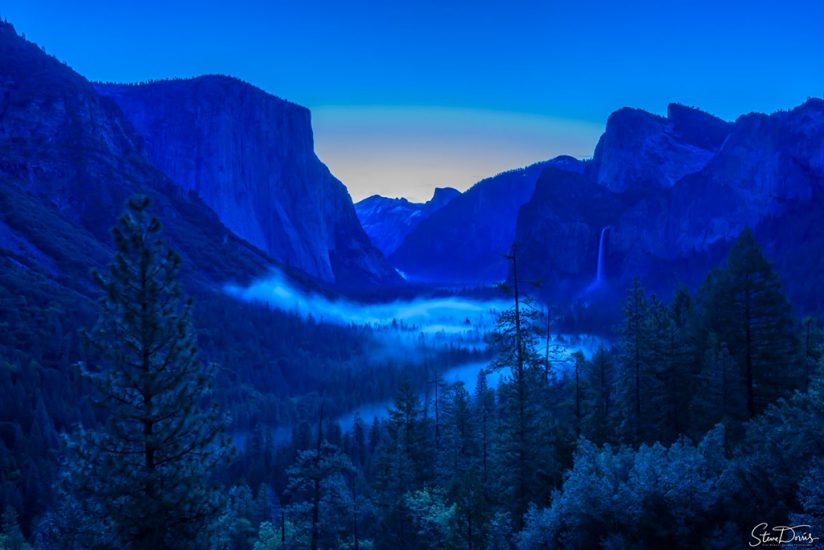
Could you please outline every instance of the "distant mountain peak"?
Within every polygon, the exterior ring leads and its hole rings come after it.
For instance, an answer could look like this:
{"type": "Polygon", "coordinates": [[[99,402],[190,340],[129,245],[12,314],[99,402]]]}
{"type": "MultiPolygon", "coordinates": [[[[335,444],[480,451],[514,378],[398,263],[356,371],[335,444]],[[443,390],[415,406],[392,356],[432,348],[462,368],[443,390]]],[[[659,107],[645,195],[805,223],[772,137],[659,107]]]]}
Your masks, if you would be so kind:
{"type": "Polygon", "coordinates": [[[378,195],[373,195],[359,202],[355,206],[361,224],[375,246],[387,256],[396,250],[408,234],[412,231],[423,221],[461,195],[460,191],[449,187],[436,188],[431,199],[425,203],[414,203],[405,198],[389,198],[378,195]]]}
{"type": "Polygon", "coordinates": [[[667,119],[672,126],[673,133],[683,142],[709,150],[718,150],[732,129],[732,124],[697,108],[689,107],[675,103],[670,103],[667,112],[667,119]]]}
{"type": "Polygon", "coordinates": [[[808,97],[806,101],[795,109],[805,110],[809,109],[818,110],[824,110],[824,98],[816,97],[808,97]]]}
{"type": "Polygon", "coordinates": [[[571,171],[579,171],[584,163],[571,157],[559,157],[554,159],[503,172],[475,183],[471,188],[452,199],[448,204],[417,225],[389,257],[397,267],[414,279],[440,282],[481,283],[498,281],[506,277],[508,263],[500,254],[509,250],[515,233],[516,218],[519,208],[530,199],[535,188],[535,183],[545,167],[552,166],[571,171]]]}
{"type": "Polygon", "coordinates": [[[432,198],[425,204],[438,208],[444,206],[462,193],[453,187],[437,187],[434,192],[432,198]]]}
{"type": "Polygon", "coordinates": [[[670,188],[684,176],[701,170],[719,149],[731,130],[732,124],[694,108],[673,103],[668,106],[666,118],[640,109],[623,108],[612,113],[608,119],[605,131],[597,144],[590,171],[596,181],[613,191],[620,192],[635,190],[670,188]]]}

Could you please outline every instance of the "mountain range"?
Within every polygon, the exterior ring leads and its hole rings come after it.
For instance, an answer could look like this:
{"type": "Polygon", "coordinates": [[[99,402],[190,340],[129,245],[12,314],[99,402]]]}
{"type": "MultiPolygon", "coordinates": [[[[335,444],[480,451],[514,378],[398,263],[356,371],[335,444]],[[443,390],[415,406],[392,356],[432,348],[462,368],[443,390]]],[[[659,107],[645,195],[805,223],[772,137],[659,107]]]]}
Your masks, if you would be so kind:
{"type": "Polygon", "coordinates": [[[822,295],[810,282],[824,275],[824,262],[819,260],[824,229],[814,221],[824,215],[824,101],[812,98],[799,107],[770,115],[747,114],[728,124],[697,110],[671,104],[666,118],[626,108],[613,114],[587,168],[578,176],[556,170],[544,170],[530,201],[519,211],[515,240],[522,246],[523,268],[529,276],[551,281],[558,294],[573,295],[592,282],[596,273],[601,237],[605,238],[604,273],[614,285],[623,289],[635,275],[661,293],[683,283],[693,287],[723,256],[734,238],[745,228],[751,227],[782,275],[794,303],[816,310],[822,303],[822,295]]]}
{"type": "Polygon", "coordinates": [[[407,235],[401,244],[389,257],[393,264],[412,280],[439,283],[459,283],[482,284],[496,282],[506,277],[508,264],[502,254],[508,252],[515,235],[518,211],[532,196],[536,181],[547,167],[554,166],[574,171],[581,169],[581,163],[570,157],[560,157],[549,161],[540,162],[521,169],[505,172],[481,181],[423,221],[407,235]]]}
{"type": "Polygon", "coordinates": [[[375,246],[387,256],[393,253],[404,240],[420,223],[445,206],[453,199],[461,194],[457,189],[448,188],[436,188],[432,198],[425,203],[414,203],[404,198],[388,198],[378,195],[373,195],[356,203],[355,208],[361,224],[375,246]]]}
{"type": "Polygon", "coordinates": [[[24,270],[27,276],[74,287],[88,285],[87,269],[105,263],[111,252],[110,228],[129,197],[140,193],[151,197],[171,245],[178,249],[197,280],[209,285],[250,281],[278,268],[298,279],[342,288],[396,283],[401,279],[363,232],[347,190],[314,155],[309,112],[305,108],[283,101],[240,81],[223,76],[126,86],[94,84],[17,34],[12,25],[2,21],[0,31],[0,247],[7,272],[24,270]]]}
{"type": "Polygon", "coordinates": [[[752,228],[782,276],[795,304],[814,311],[824,308],[824,293],[808,281],[823,277],[824,228],[817,221],[824,213],[824,100],[812,98],[796,108],[767,115],[752,112],[730,123],[694,108],[671,103],[664,117],[628,107],[612,113],[590,160],[561,157],[481,181],[416,226],[388,258],[411,279],[442,283],[484,284],[511,278],[510,265],[504,257],[517,242],[523,280],[539,281],[545,298],[564,303],[592,300],[594,289],[603,286],[620,293],[636,275],[655,292],[668,293],[680,283],[695,288],[710,269],[720,262],[734,238],[746,227],[752,228]],[[602,278],[597,278],[599,255],[602,263],[602,278]]]}
{"type": "Polygon", "coordinates": [[[620,291],[636,275],[658,293],[683,283],[693,287],[723,257],[732,239],[745,227],[751,227],[778,268],[793,301],[814,310],[824,308],[824,294],[811,281],[824,276],[824,230],[819,223],[824,185],[824,101],[813,98],[793,109],[768,115],[752,113],[727,122],[694,108],[672,104],[664,117],[628,107],[612,113],[590,160],[561,156],[482,180],[463,193],[443,187],[425,204],[373,196],[353,205],[347,189],[314,154],[310,111],[231,77],[213,76],[131,85],[92,83],[1,23],[0,38],[0,245],[5,272],[74,288],[88,284],[88,278],[68,276],[104,262],[111,252],[110,226],[130,195],[150,194],[167,229],[168,238],[193,268],[193,277],[210,285],[253,280],[278,267],[299,279],[341,289],[393,287],[401,283],[400,271],[413,283],[486,285],[512,277],[506,255],[516,242],[524,280],[540,281],[545,297],[564,302],[587,301],[598,286],[620,291]]]}

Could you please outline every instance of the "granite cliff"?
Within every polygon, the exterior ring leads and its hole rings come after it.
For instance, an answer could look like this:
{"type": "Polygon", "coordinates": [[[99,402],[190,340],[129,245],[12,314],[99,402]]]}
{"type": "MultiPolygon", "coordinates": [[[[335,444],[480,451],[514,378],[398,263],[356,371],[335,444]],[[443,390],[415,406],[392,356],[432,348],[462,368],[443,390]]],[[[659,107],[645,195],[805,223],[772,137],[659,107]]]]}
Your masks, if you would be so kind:
{"type": "Polygon", "coordinates": [[[752,228],[781,273],[795,303],[817,303],[822,297],[810,292],[809,277],[824,276],[824,263],[813,259],[822,257],[810,243],[819,242],[821,232],[812,221],[821,215],[824,186],[824,101],[812,98],[797,108],[768,115],[748,113],[729,124],[696,110],[672,105],[667,119],[635,110],[621,110],[611,116],[593,157],[580,177],[549,169],[543,171],[531,200],[519,210],[516,238],[523,251],[525,276],[554,281],[559,290],[556,294],[576,297],[591,286],[597,267],[597,254],[604,226],[606,278],[616,289],[624,288],[636,275],[652,288],[665,293],[681,282],[694,286],[725,253],[731,241],[746,227],[752,228]]]}
{"type": "Polygon", "coordinates": [[[477,183],[417,226],[390,257],[391,261],[411,279],[433,282],[466,283],[488,283],[502,280],[507,275],[507,262],[501,254],[508,252],[514,239],[518,212],[533,194],[536,182],[545,168],[550,167],[576,172],[583,170],[583,164],[570,157],[559,157],[550,161],[540,162],[521,169],[505,172],[477,183]]]}
{"type": "Polygon", "coordinates": [[[404,198],[389,198],[378,195],[373,195],[355,204],[357,214],[364,229],[375,246],[387,256],[394,252],[410,232],[414,230],[420,223],[445,206],[461,194],[457,189],[448,188],[436,188],[432,198],[425,203],[414,203],[404,198]]]}
{"type": "Polygon", "coordinates": [[[184,190],[198,197],[215,211],[226,226],[236,234],[280,261],[323,281],[346,286],[357,286],[397,281],[397,275],[369,240],[360,225],[347,189],[315,155],[309,109],[278,98],[234,78],[219,76],[204,76],[195,79],[163,81],[140,85],[96,85],[97,91],[115,102],[140,136],[149,159],[184,190]]]}
{"type": "Polygon", "coordinates": [[[164,235],[183,257],[191,277],[211,286],[230,280],[251,280],[278,265],[271,257],[234,235],[205,203],[183,192],[160,170],[154,166],[141,147],[141,139],[115,103],[97,93],[89,81],[18,35],[9,23],[0,23],[0,226],[0,248],[4,274],[14,280],[15,274],[53,286],[52,296],[56,296],[63,285],[79,290],[89,287],[88,269],[109,262],[112,245],[110,229],[131,195],[143,194],[153,198],[153,212],[164,221],[164,235]]]}

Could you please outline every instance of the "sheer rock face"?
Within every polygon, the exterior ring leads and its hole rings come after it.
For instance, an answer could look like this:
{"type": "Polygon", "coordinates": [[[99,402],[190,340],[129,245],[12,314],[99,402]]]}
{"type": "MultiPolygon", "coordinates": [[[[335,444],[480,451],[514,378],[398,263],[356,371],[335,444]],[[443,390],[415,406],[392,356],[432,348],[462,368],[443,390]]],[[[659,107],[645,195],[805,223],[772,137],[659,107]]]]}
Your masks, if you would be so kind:
{"type": "Polygon", "coordinates": [[[400,245],[409,233],[415,229],[420,223],[445,206],[452,200],[461,194],[458,190],[451,188],[436,188],[432,198],[425,203],[414,203],[404,198],[389,198],[378,195],[373,195],[355,204],[357,214],[364,229],[374,245],[386,256],[391,255],[400,245]]]}
{"type": "Polygon", "coordinates": [[[626,207],[620,196],[593,182],[582,174],[548,167],[541,175],[532,199],[520,209],[516,235],[523,272],[530,278],[540,278],[545,286],[556,288],[569,280],[586,281],[594,274],[592,267],[596,264],[601,230],[612,222],[614,212],[622,210],[626,207]]]}
{"type": "Polygon", "coordinates": [[[589,170],[592,178],[612,191],[619,192],[649,188],[669,188],[685,176],[700,171],[720,148],[729,130],[729,124],[700,111],[673,104],[668,107],[668,116],[664,118],[636,109],[624,108],[613,113],[608,119],[606,129],[599,141],[589,170]]]}
{"type": "Polygon", "coordinates": [[[521,169],[505,172],[477,183],[417,226],[390,257],[397,267],[411,278],[429,281],[473,284],[495,282],[505,278],[508,270],[508,261],[502,256],[510,250],[514,237],[519,209],[532,197],[536,182],[545,168],[550,166],[567,171],[581,172],[584,164],[570,157],[559,157],[552,160],[538,163],[521,169]]]}
{"type": "MultiPolygon", "coordinates": [[[[606,274],[620,287],[638,275],[652,286],[663,290],[674,281],[695,284],[724,252],[730,243],[745,227],[752,227],[776,263],[793,278],[800,258],[812,273],[822,271],[824,264],[810,265],[809,256],[821,256],[804,248],[818,236],[809,233],[810,221],[820,215],[824,184],[824,100],[812,99],[794,109],[769,115],[749,114],[730,124],[690,108],[670,106],[667,119],[635,110],[624,109],[613,114],[593,158],[581,175],[546,169],[538,180],[533,198],[520,209],[516,237],[525,253],[524,267],[529,276],[553,281],[561,288],[585,288],[595,274],[598,245],[602,227],[611,226],[606,237],[606,274]],[[805,234],[790,239],[784,227],[802,228],[805,234]]],[[[799,286],[801,281],[788,281],[788,286],[799,286]]]]}
{"type": "Polygon", "coordinates": [[[4,250],[4,269],[22,270],[32,277],[46,277],[53,285],[88,291],[90,284],[86,275],[92,266],[101,266],[111,259],[111,229],[130,196],[141,194],[153,198],[152,212],[163,221],[165,239],[182,255],[194,278],[209,286],[230,280],[244,281],[266,274],[276,265],[272,258],[231,233],[206,204],[181,192],[165,174],[154,166],[140,146],[141,138],[114,102],[98,94],[86,79],[17,34],[10,24],[0,22],[0,208],[2,215],[0,245],[4,250]]]}
{"type": "Polygon", "coordinates": [[[671,223],[666,239],[676,251],[703,246],[738,233],[747,226],[754,227],[769,217],[782,216],[788,203],[798,202],[809,203],[818,192],[824,190],[824,100],[810,100],[789,112],[779,112],[772,115],[752,114],[740,117],[720,150],[701,172],[686,177],[673,189],[670,213],[671,223]]]}
{"type": "Polygon", "coordinates": [[[371,243],[361,227],[346,188],[315,155],[309,110],[281,99],[233,78],[218,76],[206,76],[188,80],[163,81],[141,85],[97,85],[98,92],[114,100],[140,135],[149,159],[182,188],[196,195],[214,210],[229,229],[282,262],[323,280],[349,286],[397,280],[397,275],[371,243]]]}

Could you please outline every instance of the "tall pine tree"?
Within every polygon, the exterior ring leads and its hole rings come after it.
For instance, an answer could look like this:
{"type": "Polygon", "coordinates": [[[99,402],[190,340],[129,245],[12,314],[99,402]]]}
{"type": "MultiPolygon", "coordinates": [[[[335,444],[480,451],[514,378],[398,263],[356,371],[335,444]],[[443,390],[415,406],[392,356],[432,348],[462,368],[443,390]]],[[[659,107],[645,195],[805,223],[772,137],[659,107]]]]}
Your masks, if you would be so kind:
{"type": "Polygon", "coordinates": [[[408,381],[403,381],[395,397],[393,406],[389,411],[389,418],[386,424],[386,437],[377,449],[375,464],[376,487],[378,492],[378,505],[384,510],[384,520],[379,527],[378,538],[384,546],[402,549],[410,547],[410,538],[413,534],[410,511],[406,504],[406,496],[433,480],[434,466],[432,458],[436,452],[427,435],[427,421],[424,416],[422,406],[415,391],[408,381]]]}
{"type": "Polygon", "coordinates": [[[649,385],[649,357],[650,353],[648,309],[648,302],[644,289],[637,279],[633,279],[632,287],[628,290],[624,305],[624,321],[620,329],[620,342],[619,400],[622,424],[621,430],[626,441],[638,444],[648,435],[646,427],[648,417],[644,414],[646,391],[649,385]]]}
{"type": "Polygon", "coordinates": [[[751,231],[747,228],[739,236],[730,250],[725,267],[711,274],[702,289],[703,311],[707,318],[704,324],[707,334],[714,333],[721,344],[726,344],[730,354],[735,360],[744,380],[743,392],[745,397],[747,417],[752,418],[770,402],[804,384],[797,353],[797,335],[789,303],[781,291],[781,284],[769,261],[765,258],[751,231]]]}
{"type": "Polygon", "coordinates": [[[612,354],[604,346],[599,346],[591,360],[585,363],[586,372],[585,376],[591,389],[591,401],[585,424],[587,438],[599,444],[609,442],[614,429],[614,397],[615,369],[612,354]]]}
{"type": "Polygon", "coordinates": [[[538,480],[543,472],[537,463],[544,439],[546,423],[539,413],[538,399],[541,391],[546,385],[546,360],[538,353],[537,338],[543,331],[541,315],[530,298],[521,298],[518,283],[517,248],[514,244],[508,257],[512,262],[514,305],[498,315],[492,341],[496,355],[490,369],[510,371],[499,386],[500,405],[498,431],[496,443],[498,475],[498,481],[502,482],[501,493],[510,505],[515,525],[519,527],[530,502],[535,502],[541,499],[543,485],[538,480]]]}
{"type": "Polygon", "coordinates": [[[101,300],[99,320],[87,337],[97,359],[85,370],[96,390],[97,401],[107,422],[99,431],[81,433],[73,447],[76,452],[69,472],[79,496],[95,503],[87,509],[97,510],[102,517],[87,520],[110,526],[114,545],[125,548],[187,548],[200,546],[212,520],[221,509],[218,494],[211,482],[213,469],[229,450],[223,435],[224,427],[216,406],[204,406],[209,394],[212,369],[198,358],[195,335],[191,325],[191,301],[183,298],[176,279],[181,259],[159,239],[160,223],[147,213],[149,198],[141,197],[129,200],[128,209],[113,230],[117,252],[107,275],[95,273],[93,278],[105,293],[101,300]]]}

